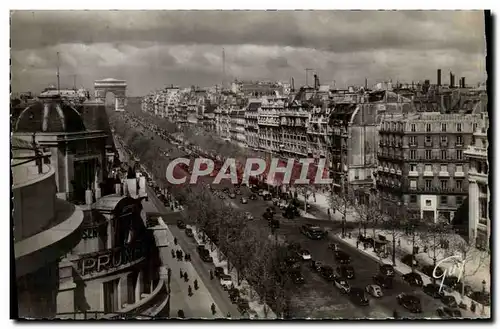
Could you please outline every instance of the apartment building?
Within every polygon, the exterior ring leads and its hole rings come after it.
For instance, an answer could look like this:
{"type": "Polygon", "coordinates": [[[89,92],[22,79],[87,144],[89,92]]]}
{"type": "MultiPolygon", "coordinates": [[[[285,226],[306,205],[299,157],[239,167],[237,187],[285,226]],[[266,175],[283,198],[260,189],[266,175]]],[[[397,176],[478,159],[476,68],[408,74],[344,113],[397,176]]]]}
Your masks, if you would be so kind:
{"type": "Polygon", "coordinates": [[[288,157],[306,157],[308,154],[308,135],[307,130],[309,118],[309,112],[307,108],[303,107],[300,100],[292,99],[279,113],[281,133],[280,151],[283,156],[288,157]]]}
{"type": "Polygon", "coordinates": [[[247,146],[246,145],[245,124],[245,108],[239,109],[240,108],[235,108],[230,111],[229,115],[230,119],[230,128],[229,128],[231,140],[235,141],[239,145],[243,147],[247,146]]]}
{"type": "Polygon", "coordinates": [[[263,98],[261,105],[258,112],[259,140],[259,148],[271,152],[279,152],[280,150],[281,141],[280,118],[279,113],[285,109],[285,99],[280,97],[270,97],[268,98],[263,98]]]}
{"type": "Polygon", "coordinates": [[[469,164],[464,155],[465,147],[471,143],[473,128],[479,119],[479,115],[429,113],[412,113],[404,115],[383,118],[380,128],[379,135],[380,150],[378,154],[379,164],[377,176],[377,186],[382,197],[383,207],[390,207],[396,205],[403,205],[420,216],[423,220],[434,221],[441,219],[451,222],[457,209],[461,205],[468,193],[468,185],[467,176],[469,164]]]}
{"type": "Polygon", "coordinates": [[[489,168],[488,159],[488,139],[487,134],[489,126],[488,116],[485,112],[475,127],[470,146],[463,152],[469,163],[468,179],[469,183],[469,204],[468,229],[469,241],[476,241],[476,246],[481,249],[488,249],[490,245],[491,226],[490,219],[490,195],[488,183],[489,168]]]}
{"type": "Polygon", "coordinates": [[[259,109],[261,106],[261,99],[250,99],[247,107],[245,113],[245,129],[246,141],[247,147],[254,149],[258,149],[259,145],[259,132],[258,117],[259,109]]]}
{"type": "Polygon", "coordinates": [[[219,107],[214,110],[215,125],[217,134],[221,137],[225,139],[230,139],[230,130],[231,120],[229,115],[230,111],[230,107],[224,105],[219,107]]]}

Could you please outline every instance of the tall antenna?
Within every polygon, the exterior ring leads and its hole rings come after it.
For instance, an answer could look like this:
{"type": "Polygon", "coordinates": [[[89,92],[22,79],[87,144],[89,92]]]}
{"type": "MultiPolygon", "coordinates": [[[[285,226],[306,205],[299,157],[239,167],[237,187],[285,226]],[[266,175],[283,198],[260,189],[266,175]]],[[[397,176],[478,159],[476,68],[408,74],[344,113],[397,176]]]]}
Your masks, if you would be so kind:
{"type": "Polygon", "coordinates": [[[57,52],[57,86],[58,94],[60,94],[60,74],[59,70],[60,62],[59,63],[60,59],[59,52],[57,52]]]}
{"type": "Polygon", "coordinates": [[[220,89],[223,89],[225,84],[225,74],[226,76],[225,69],[225,50],[226,49],[222,48],[222,55],[223,73],[222,88],[220,89]]]}

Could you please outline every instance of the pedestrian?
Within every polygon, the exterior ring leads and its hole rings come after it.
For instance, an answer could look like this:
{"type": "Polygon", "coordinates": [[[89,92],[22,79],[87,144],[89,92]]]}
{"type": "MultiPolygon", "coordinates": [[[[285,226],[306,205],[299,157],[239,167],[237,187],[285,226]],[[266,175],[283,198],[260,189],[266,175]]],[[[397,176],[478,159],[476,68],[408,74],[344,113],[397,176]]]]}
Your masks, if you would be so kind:
{"type": "Polygon", "coordinates": [[[227,318],[231,318],[231,315],[229,311],[226,316],[227,318]]]}
{"type": "Polygon", "coordinates": [[[394,309],[393,314],[394,319],[398,319],[399,316],[397,311],[395,310],[394,309]]]}
{"type": "Polygon", "coordinates": [[[211,310],[213,315],[217,314],[216,313],[216,307],[214,303],[212,303],[211,306],[211,310]]]}
{"type": "Polygon", "coordinates": [[[178,316],[178,318],[184,318],[185,317],[184,314],[183,310],[178,310],[178,314],[177,312],[178,316]]]}
{"type": "Polygon", "coordinates": [[[181,268],[180,271],[180,278],[182,279],[184,276],[184,274],[181,268]]]}
{"type": "Polygon", "coordinates": [[[351,233],[348,233],[348,238],[351,239],[351,235],[352,237],[351,233]]]}
{"type": "Polygon", "coordinates": [[[401,241],[402,240],[398,239],[398,247],[401,247],[401,241]]]}
{"type": "Polygon", "coordinates": [[[190,296],[190,298],[193,294],[191,286],[189,284],[188,289],[188,296],[190,296]]]}
{"type": "Polygon", "coordinates": [[[174,237],[174,244],[177,245],[177,241],[178,242],[176,237],[174,237]]]}
{"type": "Polygon", "coordinates": [[[184,272],[184,278],[185,282],[188,282],[189,280],[187,272],[184,272]]]}
{"type": "Polygon", "coordinates": [[[356,242],[356,248],[359,248],[359,244],[360,242],[358,239],[356,242]]]}
{"type": "Polygon", "coordinates": [[[473,302],[472,301],[470,308],[471,312],[474,313],[475,313],[476,308],[476,304],[473,302]]]}
{"type": "Polygon", "coordinates": [[[214,275],[211,269],[209,273],[210,273],[210,280],[213,280],[214,279],[214,275]]]}
{"type": "Polygon", "coordinates": [[[198,288],[198,282],[196,278],[193,283],[194,285],[194,289],[197,290],[198,290],[199,286],[198,288]]]}
{"type": "Polygon", "coordinates": [[[173,249],[171,250],[172,258],[176,259],[174,258],[176,258],[175,252],[173,249]]]}
{"type": "Polygon", "coordinates": [[[180,259],[182,260],[183,256],[183,254],[182,250],[179,250],[180,259]]]}

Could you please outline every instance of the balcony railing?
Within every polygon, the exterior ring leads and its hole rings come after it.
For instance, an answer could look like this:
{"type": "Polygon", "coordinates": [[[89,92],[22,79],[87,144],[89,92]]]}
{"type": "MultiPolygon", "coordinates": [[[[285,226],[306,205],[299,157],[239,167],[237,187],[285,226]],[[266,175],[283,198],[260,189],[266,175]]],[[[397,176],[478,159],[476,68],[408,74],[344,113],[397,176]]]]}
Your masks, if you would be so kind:
{"type": "Polygon", "coordinates": [[[386,159],[393,160],[402,161],[404,160],[404,156],[399,154],[390,154],[382,152],[378,152],[377,155],[379,159],[386,159]]]}
{"type": "Polygon", "coordinates": [[[452,187],[444,188],[432,186],[428,187],[422,186],[418,186],[415,188],[411,188],[408,184],[404,184],[403,189],[408,192],[411,193],[421,193],[442,194],[468,194],[467,190],[463,188],[454,188],[452,187]]]}
{"type": "Polygon", "coordinates": [[[488,219],[484,218],[479,218],[479,224],[487,226],[488,224],[488,219]]]}

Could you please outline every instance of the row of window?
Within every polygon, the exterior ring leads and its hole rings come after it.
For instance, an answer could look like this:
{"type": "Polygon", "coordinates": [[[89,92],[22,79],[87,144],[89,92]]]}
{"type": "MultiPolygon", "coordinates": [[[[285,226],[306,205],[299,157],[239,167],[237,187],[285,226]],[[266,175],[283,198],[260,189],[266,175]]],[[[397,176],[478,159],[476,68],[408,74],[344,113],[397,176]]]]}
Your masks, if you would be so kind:
{"type": "MultiPolygon", "coordinates": [[[[441,205],[446,205],[450,204],[449,196],[443,195],[439,197],[440,206],[441,205]]],[[[462,204],[465,197],[461,196],[455,196],[455,201],[457,206],[462,204]]],[[[410,204],[416,204],[418,201],[417,195],[410,195],[410,204]]],[[[432,207],[432,200],[425,200],[425,206],[428,207],[432,207]]]]}
{"type": "MultiPolygon", "coordinates": [[[[440,158],[444,160],[448,159],[452,159],[449,156],[449,150],[440,150],[440,158]]],[[[426,149],[425,152],[425,159],[429,160],[433,159],[433,153],[434,153],[432,149],[426,149]]],[[[463,158],[463,150],[455,150],[456,160],[462,160],[463,158]]],[[[412,149],[411,151],[410,149],[410,160],[416,160],[417,158],[417,150],[412,149]]]]}
{"type": "MultiPolygon", "coordinates": [[[[449,180],[447,179],[440,179],[440,188],[442,189],[446,189],[451,188],[451,184],[449,184],[449,180]]],[[[433,183],[434,179],[425,179],[424,181],[425,187],[426,189],[430,189],[434,186],[433,183]]],[[[455,182],[455,188],[461,190],[463,187],[463,180],[461,179],[456,179],[455,182]]],[[[417,180],[415,179],[411,179],[410,182],[410,188],[412,189],[416,189],[417,187],[417,180]]]]}
{"type": "MultiPolygon", "coordinates": [[[[417,136],[409,136],[409,145],[417,145],[417,136]]],[[[457,135],[459,136],[456,136],[456,145],[463,145],[463,138],[461,135],[457,135]]],[[[427,144],[432,143],[432,136],[428,135],[426,135],[425,138],[425,143],[427,144]]],[[[441,143],[448,143],[448,136],[442,136],[440,137],[441,143]]]]}
{"type": "MultiPolygon", "coordinates": [[[[427,172],[433,172],[433,165],[431,164],[425,164],[424,167],[424,171],[427,172]]],[[[448,165],[446,164],[441,164],[440,167],[440,172],[448,172],[448,165]]],[[[455,172],[463,172],[463,165],[459,164],[455,166],[455,172]]],[[[409,167],[410,167],[410,171],[418,171],[418,167],[417,164],[410,164],[409,167]]]]}
{"type": "MultiPolygon", "coordinates": [[[[448,127],[448,123],[441,123],[441,132],[447,132],[448,127]]],[[[432,132],[432,124],[427,122],[425,131],[428,132],[432,132]]],[[[456,132],[462,132],[462,123],[456,123],[456,132]]],[[[417,132],[415,123],[411,123],[413,124],[410,124],[410,131],[413,132],[417,132]]],[[[477,123],[474,123],[474,132],[477,127],[477,123]]]]}

